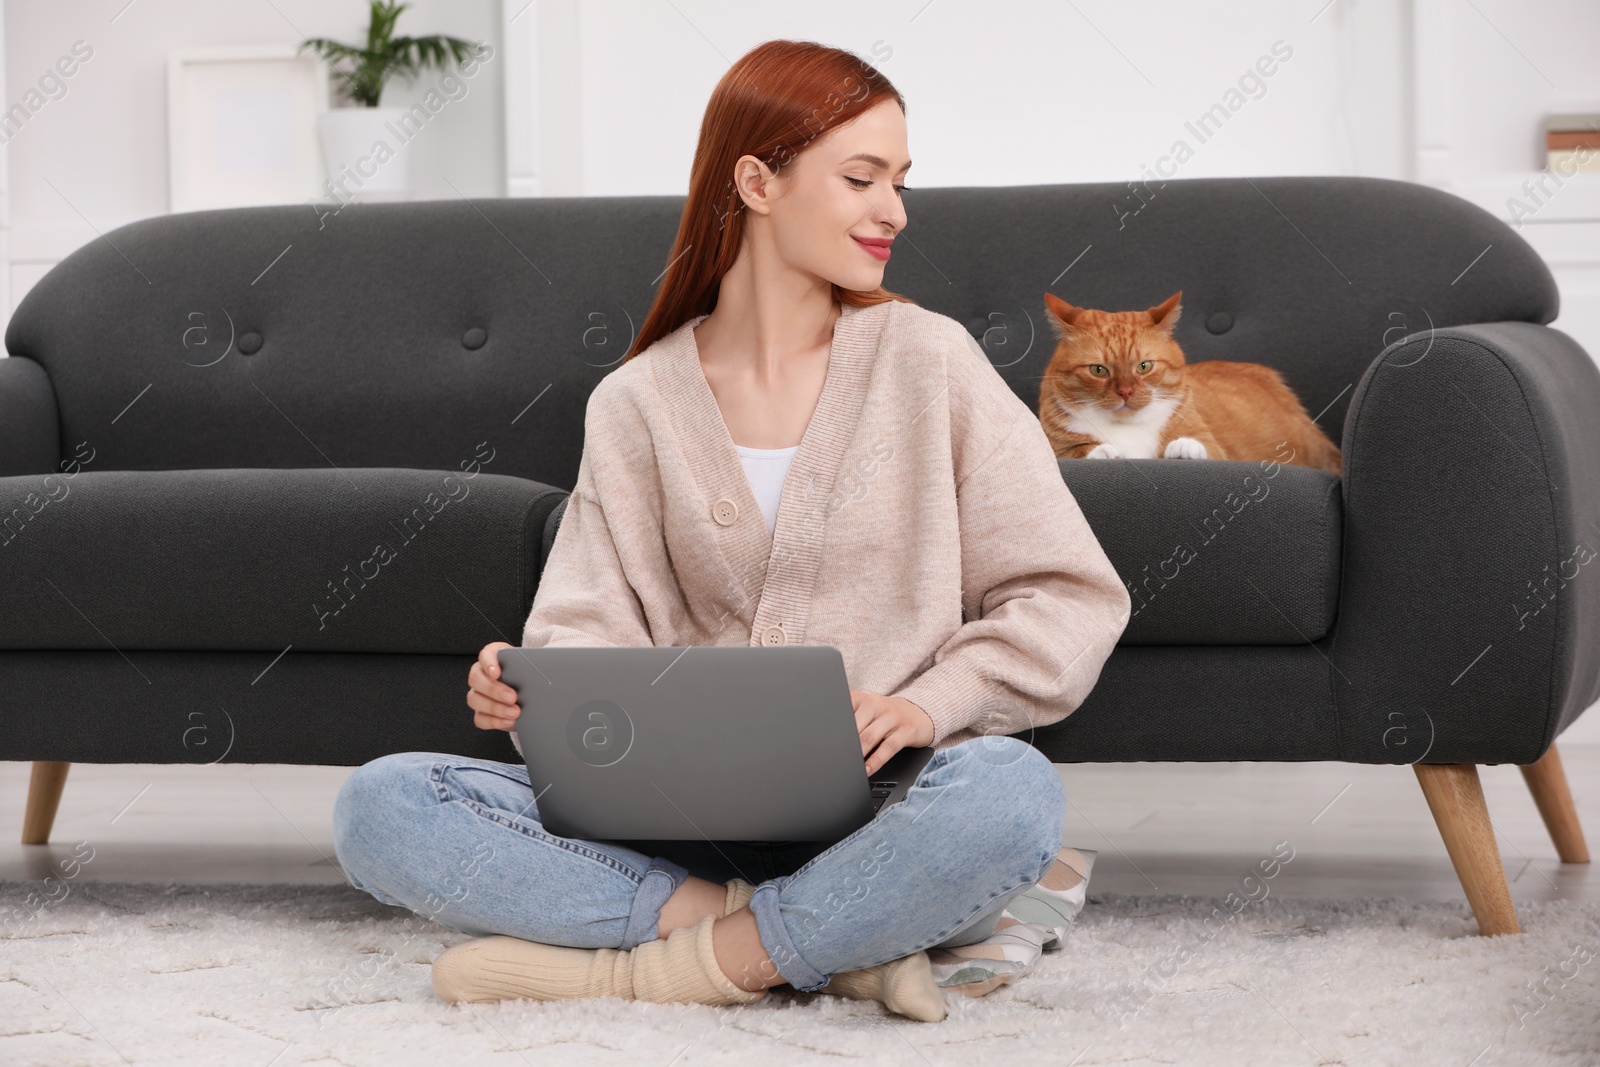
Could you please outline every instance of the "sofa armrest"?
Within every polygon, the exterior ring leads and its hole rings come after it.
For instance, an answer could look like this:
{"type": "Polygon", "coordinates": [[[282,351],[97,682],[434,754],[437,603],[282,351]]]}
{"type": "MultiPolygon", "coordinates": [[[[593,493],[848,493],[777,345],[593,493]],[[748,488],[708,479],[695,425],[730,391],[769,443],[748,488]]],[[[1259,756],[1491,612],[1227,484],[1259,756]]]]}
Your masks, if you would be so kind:
{"type": "Polygon", "coordinates": [[[1383,351],[1367,370],[1355,390],[1343,432],[1344,555],[1331,680],[1339,713],[1343,759],[1370,763],[1529,763],[1541,756],[1559,733],[1600,696],[1600,401],[1600,370],[1578,343],[1559,330],[1523,321],[1450,327],[1408,336],[1383,351]]]}
{"type": "Polygon", "coordinates": [[[24,357],[0,358],[0,477],[30,474],[47,474],[55,471],[60,457],[59,428],[55,393],[47,373],[41,365],[24,357]]]}

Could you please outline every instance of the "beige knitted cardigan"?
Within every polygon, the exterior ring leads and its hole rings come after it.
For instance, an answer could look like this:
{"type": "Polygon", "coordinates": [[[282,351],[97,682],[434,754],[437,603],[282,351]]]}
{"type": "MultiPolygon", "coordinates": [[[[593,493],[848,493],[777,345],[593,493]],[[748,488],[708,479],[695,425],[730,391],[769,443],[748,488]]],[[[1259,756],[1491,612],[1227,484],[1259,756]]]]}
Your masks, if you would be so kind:
{"type": "Polygon", "coordinates": [[[523,646],[831,645],[840,650],[851,689],[906,697],[931,716],[936,748],[986,734],[1022,734],[1065,718],[1086,698],[1130,618],[1131,598],[1067,487],[1036,414],[1014,394],[959,322],[919,306],[899,301],[843,310],[836,322],[824,387],[785,479],[774,533],[769,533],[699,360],[691,319],[603,378],[589,395],[579,472],[523,631],[523,646]]]}

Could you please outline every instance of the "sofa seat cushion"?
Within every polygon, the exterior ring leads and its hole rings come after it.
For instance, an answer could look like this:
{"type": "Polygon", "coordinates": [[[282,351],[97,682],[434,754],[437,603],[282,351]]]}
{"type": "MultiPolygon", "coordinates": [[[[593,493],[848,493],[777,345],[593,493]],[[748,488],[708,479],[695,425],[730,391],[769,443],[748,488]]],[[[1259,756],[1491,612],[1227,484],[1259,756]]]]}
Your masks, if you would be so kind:
{"type": "Polygon", "coordinates": [[[1342,480],[1326,471],[1272,462],[1163,459],[1149,460],[1059,459],[1063,476],[1131,595],[1133,613],[1120,643],[1126,645],[1291,645],[1317,640],[1331,631],[1337,608],[1342,542],[1342,480]]]}
{"type": "Polygon", "coordinates": [[[535,481],[483,472],[473,463],[470,472],[389,468],[243,469],[151,471],[93,471],[0,478],[0,582],[7,608],[0,616],[0,649],[180,650],[472,654],[492,640],[518,644],[542,566],[544,522],[565,491],[535,481]]]}

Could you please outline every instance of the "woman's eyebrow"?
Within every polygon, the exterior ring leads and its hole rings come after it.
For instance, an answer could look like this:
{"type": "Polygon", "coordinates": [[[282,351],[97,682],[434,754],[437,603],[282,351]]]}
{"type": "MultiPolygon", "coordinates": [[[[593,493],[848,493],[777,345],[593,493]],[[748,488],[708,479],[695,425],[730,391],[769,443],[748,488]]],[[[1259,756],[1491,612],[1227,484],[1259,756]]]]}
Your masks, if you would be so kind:
{"type": "MultiPolygon", "coordinates": [[[[840,163],[861,160],[878,167],[887,169],[889,165],[888,161],[877,155],[866,152],[859,152],[846,157],[840,163]]],[[[906,170],[912,165],[912,161],[906,160],[896,173],[906,170]]]]}

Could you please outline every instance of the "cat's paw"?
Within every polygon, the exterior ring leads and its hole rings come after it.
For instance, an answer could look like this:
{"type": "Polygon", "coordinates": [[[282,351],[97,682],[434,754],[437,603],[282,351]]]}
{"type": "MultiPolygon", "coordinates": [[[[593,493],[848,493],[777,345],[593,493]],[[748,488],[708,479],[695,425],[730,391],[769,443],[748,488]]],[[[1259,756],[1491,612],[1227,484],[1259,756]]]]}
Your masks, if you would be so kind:
{"type": "Polygon", "coordinates": [[[1085,454],[1085,458],[1097,458],[1120,459],[1125,458],[1121,450],[1111,443],[1104,442],[1097,445],[1085,454]]]}
{"type": "Polygon", "coordinates": [[[1205,459],[1209,457],[1206,447],[1197,439],[1190,437],[1177,437],[1168,443],[1163,453],[1164,458],[1193,459],[1205,459]]]}

